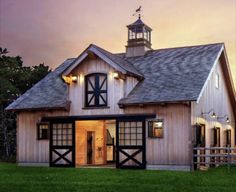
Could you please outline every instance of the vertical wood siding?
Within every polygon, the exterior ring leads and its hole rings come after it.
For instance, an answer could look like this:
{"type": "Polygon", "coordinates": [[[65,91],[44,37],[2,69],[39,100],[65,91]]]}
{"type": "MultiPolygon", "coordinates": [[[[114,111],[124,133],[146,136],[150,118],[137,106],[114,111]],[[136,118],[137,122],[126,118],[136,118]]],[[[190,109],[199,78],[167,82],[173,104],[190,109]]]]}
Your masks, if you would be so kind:
{"type": "Polygon", "coordinates": [[[69,87],[69,99],[71,102],[71,106],[70,115],[78,115],[111,114],[119,114],[123,113],[123,110],[119,108],[117,104],[119,100],[128,94],[138,82],[137,78],[127,76],[125,80],[121,79],[116,79],[113,77],[114,69],[109,65],[102,60],[98,58],[92,59],[87,59],[80,64],[72,73],[78,75],[79,79],[77,83],[72,83],[69,87]],[[108,107],[100,109],[84,109],[85,103],[85,76],[92,73],[106,73],[108,80],[108,107]]]}
{"type": "Polygon", "coordinates": [[[36,127],[37,122],[40,122],[42,116],[60,116],[67,115],[67,112],[56,111],[54,112],[21,112],[18,114],[18,118],[17,137],[17,159],[18,163],[49,163],[49,140],[38,140],[37,137],[37,125],[36,127]]]}
{"type": "MultiPolygon", "coordinates": [[[[216,65],[211,77],[209,79],[201,97],[198,103],[192,101],[192,110],[191,108],[192,113],[191,124],[194,125],[197,123],[201,123],[206,125],[206,147],[211,146],[212,140],[211,135],[211,131],[213,127],[220,127],[220,146],[223,147],[225,143],[224,139],[225,129],[231,129],[231,145],[235,147],[235,130],[234,126],[235,122],[232,122],[229,124],[225,122],[225,119],[215,119],[211,118],[210,114],[208,115],[201,115],[202,112],[207,112],[211,109],[215,109],[214,110],[217,116],[221,116],[228,115],[230,121],[235,121],[233,113],[233,107],[230,101],[229,95],[227,90],[225,78],[223,74],[221,63],[218,61],[217,65],[216,65]],[[219,88],[216,88],[216,74],[219,74],[219,88]]],[[[195,133],[194,126],[193,127],[193,138],[195,133]]]]}
{"type": "Polygon", "coordinates": [[[190,157],[190,149],[191,139],[190,134],[191,130],[190,119],[190,107],[186,105],[180,104],[170,104],[165,106],[151,105],[143,107],[132,107],[126,108],[124,112],[128,114],[137,113],[155,113],[158,119],[164,119],[164,138],[149,138],[147,133],[148,129],[148,124],[146,121],[146,153],[147,165],[190,165],[191,160],[190,157]]]}

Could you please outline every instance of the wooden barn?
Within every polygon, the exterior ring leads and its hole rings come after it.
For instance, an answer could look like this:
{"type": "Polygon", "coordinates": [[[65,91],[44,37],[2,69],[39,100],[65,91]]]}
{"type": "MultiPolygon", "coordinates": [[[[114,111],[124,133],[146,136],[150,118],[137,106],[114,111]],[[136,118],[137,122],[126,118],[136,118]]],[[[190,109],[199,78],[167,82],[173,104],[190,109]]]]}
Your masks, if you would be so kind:
{"type": "Polygon", "coordinates": [[[179,169],[190,170],[192,165],[193,146],[197,145],[206,147],[215,146],[236,146],[235,135],[236,98],[225,47],[223,43],[153,50],[151,44],[151,29],[139,18],[135,22],[127,26],[128,32],[128,39],[125,53],[115,54],[92,44],[77,57],[66,60],[52,72],[7,107],[6,110],[11,110],[17,112],[17,161],[19,165],[38,165],[71,167],[99,165],[121,168],[179,169]]]}

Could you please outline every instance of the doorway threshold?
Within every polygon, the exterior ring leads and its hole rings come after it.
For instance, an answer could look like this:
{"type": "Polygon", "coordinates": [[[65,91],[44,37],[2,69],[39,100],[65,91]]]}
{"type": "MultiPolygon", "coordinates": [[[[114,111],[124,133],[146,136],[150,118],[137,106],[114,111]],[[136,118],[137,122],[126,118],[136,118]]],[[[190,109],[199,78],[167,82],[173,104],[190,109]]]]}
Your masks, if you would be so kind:
{"type": "Polygon", "coordinates": [[[116,166],[115,164],[103,164],[99,165],[76,165],[76,168],[109,168],[113,169],[117,167],[116,166]]]}

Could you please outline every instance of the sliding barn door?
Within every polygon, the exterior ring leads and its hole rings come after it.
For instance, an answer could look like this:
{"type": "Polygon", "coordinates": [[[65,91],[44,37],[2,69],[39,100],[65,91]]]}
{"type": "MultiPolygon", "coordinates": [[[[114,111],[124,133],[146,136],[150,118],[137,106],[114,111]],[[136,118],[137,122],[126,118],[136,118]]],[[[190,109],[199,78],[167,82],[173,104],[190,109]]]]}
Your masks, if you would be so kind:
{"type": "Polygon", "coordinates": [[[74,123],[51,123],[50,130],[50,166],[55,167],[74,167],[75,165],[75,147],[74,127],[74,123]]]}
{"type": "Polygon", "coordinates": [[[146,161],[145,140],[145,119],[117,119],[116,126],[117,139],[116,142],[116,167],[119,168],[139,168],[143,169],[146,168],[146,161]]]}

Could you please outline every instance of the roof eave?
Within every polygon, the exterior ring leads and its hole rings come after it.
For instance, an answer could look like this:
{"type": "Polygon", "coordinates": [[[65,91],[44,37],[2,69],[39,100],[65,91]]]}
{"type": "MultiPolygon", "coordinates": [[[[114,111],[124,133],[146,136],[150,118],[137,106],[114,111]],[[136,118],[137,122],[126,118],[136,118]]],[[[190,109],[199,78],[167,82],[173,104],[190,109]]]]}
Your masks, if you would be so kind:
{"type": "Polygon", "coordinates": [[[189,100],[184,100],[168,101],[164,101],[148,102],[141,102],[125,103],[119,102],[118,105],[121,106],[135,106],[140,105],[138,106],[143,105],[158,105],[173,104],[188,104],[190,102],[196,101],[196,99],[193,99],[189,100]]]}

